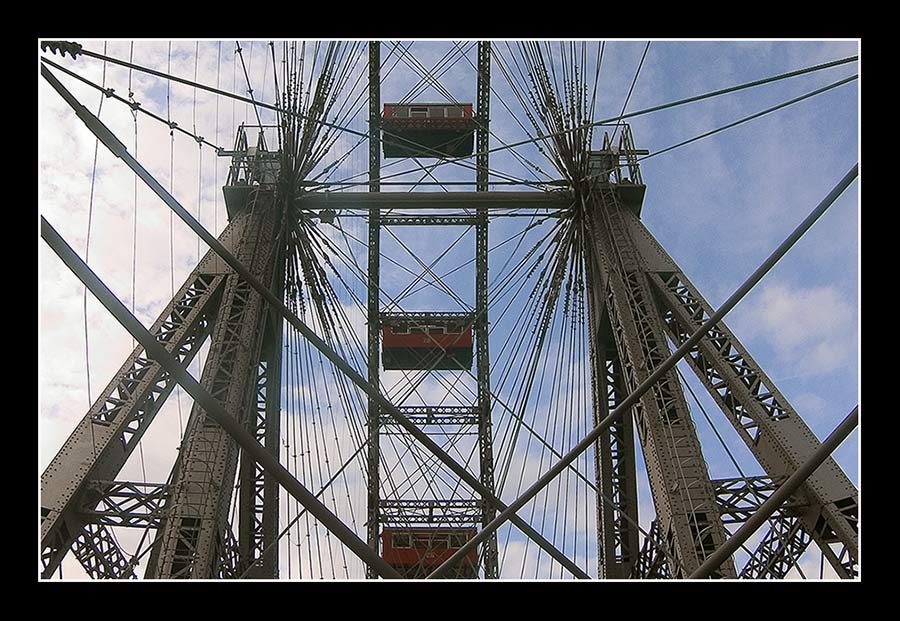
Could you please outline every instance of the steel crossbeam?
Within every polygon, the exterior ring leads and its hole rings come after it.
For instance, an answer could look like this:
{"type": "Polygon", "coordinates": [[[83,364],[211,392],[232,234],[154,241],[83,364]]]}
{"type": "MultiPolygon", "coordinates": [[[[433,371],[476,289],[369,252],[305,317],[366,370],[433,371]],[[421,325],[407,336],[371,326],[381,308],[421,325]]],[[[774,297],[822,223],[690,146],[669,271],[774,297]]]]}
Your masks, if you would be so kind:
{"type": "MultiPolygon", "coordinates": [[[[745,577],[783,577],[813,539],[842,578],[857,576],[857,491],[827,452],[831,439],[822,445],[720,320],[855,178],[855,167],[783,245],[715,312],[633,215],[615,207],[615,193],[596,188],[602,210],[613,217],[593,226],[600,246],[594,268],[602,274],[597,317],[607,322],[617,356],[597,355],[594,365],[594,392],[606,408],[595,415],[595,429],[510,506],[494,495],[490,443],[482,447],[480,479],[474,477],[417,428],[415,417],[389,403],[377,389],[377,331],[370,335],[368,383],[274,297],[263,271],[254,271],[251,257],[213,238],[125,152],[124,146],[86,109],[56,87],[103,143],[137,172],[172,209],[211,246],[204,271],[196,272],[150,331],[64,446],[82,452],[80,458],[63,449],[42,477],[42,564],[45,577],[54,571],[69,547],[93,577],[133,577],[133,570],[106,527],[113,524],[158,524],[163,493],[103,487],[117,473],[177,380],[192,388],[197,398],[185,457],[177,463],[176,474],[201,483],[202,493],[187,492],[182,479],[175,494],[195,494],[172,505],[180,508],[162,520],[180,530],[177,537],[160,534],[164,561],[186,575],[203,565],[202,576],[237,577],[272,540],[262,541],[262,483],[269,472],[368,564],[371,575],[394,576],[377,553],[378,524],[391,510],[421,512],[424,507],[391,507],[378,499],[377,434],[385,415],[411,434],[481,496],[482,531],[429,577],[438,577],[480,542],[489,546],[485,576],[496,577],[496,528],[509,519],[578,578],[587,575],[514,513],[592,443],[598,442],[598,488],[615,501],[598,523],[603,542],[601,576],[734,576],[729,550],[740,544],[737,535],[726,541],[722,517],[748,525],[765,519],[761,514],[794,493],[785,511],[770,520],[770,529],[740,576],[745,577]],[[212,364],[201,389],[184,370],[214,326],[235,336],[261,323],[268,302],[272,317],[284,317],[369,396],[370,506],[366,546],[274,460],[264,457],[265,426],[257,424],[257,439],[224,419],[243,410],[266,411],[267,369],[253,366],[253,377],[234,366],[226,335],[215,340],[224,346],[223,365],[212,364]],[[770,477],[714,489],[672,366],[684,356],[770,477]],[[622,417],[633,414],[644,450],[657,507],[656,537],[648,538],[641,552],[627,527],[630,456],[622,417]],[[236,456],[221,459],[222,447],[236,443],[247,451],[248,486],[239,544],[222,516],[236,456]],[[71,486],[61,461],[82,459],[71,486]],[[216,481],[225,481],[226,496],[210,496],[216,481]],[[233,404],[235,395],[258,397],[258,403],[233,404]],[[223,318],[211,314],[219,297],[223,299],[223,318]],[[782,481],[792,473],[789,483],[774,493],[773,480],[782,481]],[[199,504],[207,508],[187,516],[182,509],[199,504]],[[240,377],[256,385],[256,391],[242,389],[240,377]],[[809,466],[825,452],[821,469],[809,466]],[[670,354],[665,337],[675,342],[676,351],[670,354]],[[666,541],[666,550],[657,549],[656,539],[666,541]],[[116,504],[118,497],[137,505],[116,504]],[[204,423],[203,407],[212,417],[204,423]]],[[[370,193],[307,194],[298,200],[301,209],[366,209],[377,226],[426,216],[379,217],[386,210],[427,209],[476,209],[478,216],[434,216],[444,225],[458,218],[476,226],[478,248],[476,330],[487,330],[487,213],[493,209],[567,209],[572,201],[568,193],[486,193],[487,157],[479,158],[478,193],[378,193],[378,139],[370,142],[370,193]]],[[[487,377],[487,339],[479,332],[479,434],[490,438],[490,392],[487,377]]],[[[377,241],[370,236],[370,278],[375,280],[374,314],[370,280],[370,316],[378,316],[377,241]]],[[[478,151],[487,153],[487,110],[479,85],[479,114],[485,105],[478,151]]],[[[377,80],[379,54],[370,45],[370,79],[377,80]]]]}

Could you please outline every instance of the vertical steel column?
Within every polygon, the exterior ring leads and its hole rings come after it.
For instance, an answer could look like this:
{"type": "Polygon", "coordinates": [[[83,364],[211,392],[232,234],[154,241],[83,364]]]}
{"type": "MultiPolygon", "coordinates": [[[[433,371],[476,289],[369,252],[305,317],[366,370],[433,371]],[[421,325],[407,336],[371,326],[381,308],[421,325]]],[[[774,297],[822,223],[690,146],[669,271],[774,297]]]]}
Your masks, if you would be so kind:
{"type": "MultiPolygon", "coordinates": [[[[245,451],[241,451],[240,477],[238,546],[241,567],[239,573],[247,570],[246,577],[253,579],[273,579],[278,577],[278,545],[273,545],[278,536],[278,484],[271,475],[245,451]]],[[[274,309],[268,308],[263,329],[263,342],[257,367],[256,398],[254,413],[248,422],[248,430],[262,446],[278,460],[279,454],[281,403],[281,366],[283,318],[274,309]]],[[[276,251],[276,266],[271,289],[276,296],[282,296],[284,287],[284,255],[280,246],[276,251]]]]}
{"type": "MultiPolygon", "coordinates": [[[[638,518],[633,419],[629,413],[614,421],[600,437],[595,448],[595,469],[598,494],[597,502],[598,520],[598,568],[600,578],[616,579],[629,578],[640,551],[636,525],[638,518]]],[[[591,358],[599,390],[595,396],[594,426],[607,417],[627,395],[623,367],[616,347],[608,317],[604,315],[598,334],[591,339],[591,347],[596,349],[591,358]]]]}
{"type": "MultiPolygon", "coordinates": [[[[377,205],[369,208],[368,273],[367,323],[368,363],[368,383],[380,391],[379,375],[380,253],[380,213],[377,205]]],[[[379,517],[380,483],[379,469],[380,453],[380,406],[371,396],[368,401],[368,442],[367,459],[368,473],[367,522],[367,543],[375,552],[379,551],[379,517]]],[[[380,41],[369,41],[369,192],[380,192],[380,122],[381,118],[380,101],[380,41]]],[[[370,578],[378,577],[369,567],[366,574],[370,578]]]]}
{"type": "MultiPolygon", "coordinates": [[[[674,371],[669,371],[641,399],[633,409],[646,464],[662,537],[668,543],[669,567],[673,574],[686,577],[702,563],[707,556],[724,543],[726,535],[701,449],[679,381],[674,371]]],[[[599,256],[595,262],[603,270],[607,280],[606,303],[627,389],[630,393],[670,356],[663,329],[663,320],[653,300],[647,274],[627,223],[634,216],[619,206],[614,190],[607,184],[599,184],[595,194],[592,229],[597,236],[595,249],[599,256]]],[[[728,558],[717,571],[720,577],[736,577],[733,562],[728,558]]]]}
{"type": "MultiPolygon", "coordinates": [[[[490,492],[495,492],[492,436],[489,344],[488,339],[488,304],[489,300],[488,277],[488,216],[486,207],[478,207],[476,234],[476,319],[475,323],[479,425],[480,480],[490,492]]],[[[488,192],[489,166],[490,72],[491,46],[489,41],[479,41],[478,47],[476,162],[476,192],[488,192]]],[[[498,578],[498,557],[496,532],[483,545],[484,578],[498,578]]],[[[495,511],[492,504],[482,499],[482,524],[487,525],[495,518],[495,511]]]]}
{"type": "MultiPolygon", "coordinates": [[[[238,459],[238,444],[204,409],[195,403],[188,423],[172,497],[166,507],[167,515],[159,531],[159,555],[147,574],[156,578],[212,578],[219,565],[219,538],[227,518],[238,459]]],[[[262,345],[261,328],[266,306],[260,294],[237,273],[227,277],[220,313],[213,330],[212,341],[201,383],[235,421],[246,426],[248,410],[255,410],[259,358],[262,345]]],[[[245,211],[239,217],[248,221],[235,254],[257,279],[271,284],[274,265],[274,199],[272,190],[252,191],[245,211]]]]}

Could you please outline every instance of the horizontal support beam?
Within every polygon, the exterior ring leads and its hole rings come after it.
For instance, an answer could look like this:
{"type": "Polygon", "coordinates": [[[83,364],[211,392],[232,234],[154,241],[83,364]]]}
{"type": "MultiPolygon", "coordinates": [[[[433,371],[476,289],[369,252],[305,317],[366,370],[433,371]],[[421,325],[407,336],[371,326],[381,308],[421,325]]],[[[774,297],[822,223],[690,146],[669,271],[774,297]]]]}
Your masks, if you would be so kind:
{"type": "Polygon", "coordinates": [[[379,219],[380,226],[474,226],[478,224],[479,220],[477,216],[401,216],[399,217],[383,217],[379,219]]]}
{"type": "Polygon", "coordinates": [[[437,209],[456,210],[485,208],[489,210],[518,209],[536,209],[557,210],[569,208],[573,202],[571,196],[563,192],[516,192],[381,192],[375,193],[353,192],[325,192],[305,194],[296,200],[295,204],[298,208],[317,210],[321,209],[368,210],[374,208],[382,210],[404,209],[437,209]]]}
{"type": "Polygon", "coordinates": [[[476,525],[482,520],[482,500],[420,500],[395,499],[379,501],[379,520],[382,524],[391,525],[409,525],[413,524],[426,525],[440,524],[461,526],[476,525]]]}

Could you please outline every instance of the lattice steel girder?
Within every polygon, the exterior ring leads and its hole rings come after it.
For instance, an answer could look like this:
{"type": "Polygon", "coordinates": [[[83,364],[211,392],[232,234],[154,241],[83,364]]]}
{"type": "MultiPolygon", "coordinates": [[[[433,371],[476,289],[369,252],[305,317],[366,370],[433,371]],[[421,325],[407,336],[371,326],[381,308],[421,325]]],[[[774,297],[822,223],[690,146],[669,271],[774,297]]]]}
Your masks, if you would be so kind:
{"type": "Polygon", "coordinates": [[[163,504],[170,491],[170,486],[166,484],[119,481],[92,481],[89,486],[100,495],[97,506],[91,510],[82,512],[86,521],[103,525],[133,527],[157,527],[160,521],[163,504]]]}
{"type": "Polygon", "coordinates": [[[228,522],[222,522],[215,541],[214,556],[214,568],[212,577],[219,579],[234,579],[241,578],[246,564],[243,560],[238,543],[228,522]]]}
{"type": "Polygon", "coordinates": [[[810,535],[803,527],[801,520],[795,516],[780,515],[769,519],[770,528],[740,573],[741,578],[757,579],[766,578],[781,579],[785,577],[791,568],[795,566],[811,541],[810,535]]]}
{"type": "MultiPolygon", "coordinates": [[[[752,476],[713,480],[720,513],[726,523],[745,522],[780,485],[767,476],[752,476]]],[[[799,504],[795,500],[782,507],[782,512],[796,510],[799,504]]]]}
{"type": "Polygon", "coordinates": [[[380,501],[379,506],[381,523],[394,525],[427,524],[450,524],[459,526],[474,525],[482,521],[482,500],[448,499],[388,499],[380,501]]]}
{"type": "MultiPolygon", "coordinates": [[[[61,448],[41,477],[41,543],[45,562],[43,575],[50,576],[86,523],[80,513],[92,510],[102,496],[92,483],[112,480],[118,474],[176,383],[158,362],[146,356],[143,348],[138,345],[61,448]]],[[[215,272],[209,253],[202,263],[194,270],[149,330],[158,340],[186,369],[208,335],[224,284],[224,276],[215,272]]],[[[223,241],[232,234],[227,229],[223,241]]]]}
{"type": "MultiPolygon", "coordinates": [[[[470,406],[401,406],[397,409],[409,420],[418,426],[429,425],[451,425],[455,426],[466,425],[477,425],[479,421],[479,408],[470,406]]],[[[398,423],[391,417],[382,421],[382,428],[391,427],[399,427],[398,423]]]]}
{"type": "Polygon", "coordinates": [[[133,567],[116,542],[111,532],[104,524],[86,524],[72,546],[73,553],[79,561],[86,572],[92,579],[122,579],[135,578],[133,567]]]}
{"type": "Polygon", "coordinates": [[[379,223],[383,226],[473,226],[478,224],[479,220],[477,216],[401,216],[397,217],[382,217],[379,223]]]}
{"type": "MultiPolygon", "coordinates": [[[[399,574],[360,540],[348,527],[310,492],[239,424],[224,409],[178,362],[128,310],[100,280],[49,224],[41,216],[41,236],[63,261],[139,343],[149,350],[152,354],[191,396],[237,441],[243,450],[247,450],[275,476],[279,484],[325,526],[332,533],[366,563],[377,567],[380,575],[387,578],[398,578],[399,574]]],[[[254,281],[254,289],[262,291],[268,302],[277,308],[294,323],[303,326],[278,299],[260,285],[223,245],[201,228],[204,239],[241,274],[254,281]]],[[[178,213],[196,224],[178,204],[178,213]]],[[[154,184],[165,196],[174,201],[161,187],[154,184]]]]}
{"type": "Polygon", "coordinates": [[[641,579],[660,579],[671,578],[667,562],[666,556],[656,543],[661,535],[658,522],[654,520],[647,535],[644,539],[643,545],[631,569],[630,578],[641,579]]]}
{"type": "MultiPolygon", "coordinates": [[[[278,548],[276,544],[278,533],[278,484],[270,474],[245,451],[241,451],[241,462],[239,512],[239,543],[240,557],[244,565],[250,567],[246,577],[258,579],[276,578],[278,574],[278,548]]],[[[271,311],[266,314],[262,350],[257,368],[253,414],[247,426],[257,441],[277,459],[279,451],[281,404],[281,361],[283,324],[280,315],[271,311]]],[[[282,258],[278,257],[276,266],[275,289],[283,281],[282,258]]]]}
{"type": "MultiPolygon", "coordinates": [[[[769,521],[769,529],[739,574],[743,578],[783,578],[792,567],[796,565],[811,540],[796,516],[803,506],[798,506],[796,498],[786,502],[769,521]]],[[[713,480],[721,514],[725,523],[742,523],[747,521],[780,486],[766,476],[755,476],[713,480]]]]}
{"type": "MultiPolygon", "coordinates": [[[[777,388],[723,323],[719,323],[687,354],[686,360],[772,480],[784,480],[820,446],[819,441],[777,388]]],[[[838,554],[842,557],[849,555],[850,564],[843,569],[835,566],[835,571],[851,576],[856,573],[858,491],[831,457],[800,487],[798,501],[808,506],[801,516],[804,525],[820,547],[839,542],[847,552],[838,554]]],[[[670,337],[679,345],[712,314],[711,307],[677,267],[673,270],[654,273],[651,277],[670,337]]]]}
{"type": "MultiPolygon", "coordinates": [[[[379,391],[380,355],[380,321],[375,320],[380,312],[380,210],[376,207],[370,207],[368,213],[368,246],[367,269],[368,284],[367,297],[367,316],[369,320],[367,326],[367,378],[368,384],[379,391]]],[[[367,528],[366,535],[367,543],[377,554],[380,545],[379,528],[380,476],[380,444],[381,406],[370,394],[367,403],[367,528]]],[[[374,196],[380,194],[380,146],[381,126],[380,83],[380,41],[369,41],[369,120],[368,124],[369,146],[369,194],[374,196]]],[[[367,577],[374,578],[376,574],[372,568],[367,568],[367,577]]]]}
{"type": "MultiPolygon", "coordinates": [[[[675,369],[669,369],[633,408],[662,537],[670,544],[668,564],[673,573],[686,577],[726,540],[726,533],[717,509],[713,489],[697,435],[675,369]]],[[[595,266],[606,282],[606,306],[622,366],[628,393],[633,392],[670,356],[661,317],[653,301],[652,293],[626,222],[633,215],[618,206],[613,190],[607,186],[600,186],[595,192],[591,229],[594,236],[595,266]]],[[[737,577],[733,563],[729,558],[718,571],[722,577],[737,577]]]]}
{"type": "MultiPolygon", "coordinates": [[[[195,402],[186,430],[179,469],[173,480],[173,492],[166,506],[164,521],[157,535],[160,547],[157,565],[151,568],[153,578],[211,578],[216,570],[217,539],[222,524],[227,522],[238,456],[238,445],[230,435],[195,402]]],[[[262,296],[237,274],[230,274],[227,278],[220,309],[213,331],[210,349],[200,383],[234,420],[246,426],[250,412],[256,412],[257,373],[262,345],[262,329],[266,310],[262,296]]],[[[238,218],[246,220],[246,227],[234,250],[236,257],[261,281],[271,284],[276,255],[274,239],[276,214],[273,191],[259,189],[251,192],[250,205],[238,218]]]]}
{"type": "MultiPolygon", "coordinates": [[[[597,491],[598,569],[600,578],[614,579],[630,577],[639,552],[638,530],[636,526],[638,518],[633,421],[632,415],[624,415],[614,422],[599,436],[594,453],[597,491]]],[[[596,334],[590,339],[594,409],[593,422],[595,426],[608,416],[627,395],[622,366],[613,337],[608,317],[604,314],[596,334]]],[[[596,325],[592,318],[590,325],[596,325]]]]}

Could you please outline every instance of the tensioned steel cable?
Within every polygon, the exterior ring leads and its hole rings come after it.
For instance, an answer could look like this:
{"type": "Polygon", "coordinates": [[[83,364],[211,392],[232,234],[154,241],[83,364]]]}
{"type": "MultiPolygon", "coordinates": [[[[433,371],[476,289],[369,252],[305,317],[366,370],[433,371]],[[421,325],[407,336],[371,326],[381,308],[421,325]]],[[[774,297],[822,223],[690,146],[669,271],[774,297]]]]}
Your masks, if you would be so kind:
{"type": "MultiPolygon", "coordinates": [[[[410,51],[411,45],[405,50],[401,50],[401,57],[410,68],[422,77],[400,100],[399,104],[406,104],[410,102],[430,85],[434,89],[449,102],[458,105],[460,104],[447,89],[439,82],[439,77],[455,65],[460,59],[452,57],[460,55],[455,47],[449,49],[429,71],[410,51]]],[[[471,43],[470,49],[475,44],[471,43]]]]}
{"type": "MultiPolygon", "coordinates": [[[[649,40],[643,52],[630,87],[627,94],[620,113],[619,115],[619,119],[623,118],[629,102],[632,95],[643,65],[646,56],[651,44],[649,40]]],[[[615,140],[616,134],[618,130],[622,125],[621,120],[618,120],[610,138],[611,143],[615,140]]]]}
{"type": "MultiPolygon", "coordinates": [[[[93,204],[99,144],[99,138],[95,139],[88,207],[87,228],[85,247],[85,261],[89,260],[90,241],[92,226],[93,204]]],[[[93,403],[91,393],[90,364],[88,326],[87,300],[88,288],[83,286],[83,307],[84,329],[85,357],[86,380],[88,401],[88,410],[92,409],[93,403]]],[[[94,426],[90,425],[91,432],[92,454],[96,458],[96,450],[94,432],[94,426]]],[[[101,113],[104,99],[102,95],[98,104],[97,117],[101,113]]],[[[106,65],[104,61],[103,68],[102,80],[105,87],[106,73],[106,65]]],[[[104,40],[104,55],[106,51],[106,44],[104,40]]]]}
{"type": "MultiPolygon", "coordinates": [[[[131,278],[131,313],[135,315],[136,297],[136,276],[138,225],[138,180],[137,175],[133,173],[133,210],[131,278]]],[[[136,158],[138,155],[138,129],[137,114],[132,108],[133,130],[133,146],[136,158]]],[[[144,452],[143,447],[143,437],[138,442],[138,449],[143,481],[147,482],[144,452]]],[[[132,69],[128,70],[128,99],[134,103],[132,84],[132,69]]],[[[129,52],[129,62],[133,59],[134,42],[131,40],[129,52]]],[[[137,346],[137,341],[132,336],[132,350],[137,346]]],[[[88,258],[86,254],[86,263],[88,258]]]]}
{"type": "MultiPolygon", "coordinates": [[[[553,180],[540,167],[523,156],[516,149],[511,149],[510,152],[524,168],[545,176],[549,182],[553,180]]],[[[505,100],[492,85],[489,85],[491,94],[503,105],[509,115],[527,135],[531,136],[512,111],[505,100]]],[[[506,144],[504,140],[497,134],[493,130],[489,129],[490,136],[502,145],[506,144]]],[[[498,57],[497,51],[493,45],[491,48],[491,57],[497,59],[498,64],[501,68],[501,72],[505,73],[505,69],[501,66],[498,57]]],[[[468,56],[465,56],[468,63],[477,73],[477,68],[468,56]]]]}
{"type": "MultiPolygon", "coordinates": [[[[566,134],[623,120],[667,109],[758,86],[851,62],[858,61],[858,55],[835,61],[750,82],[731,87],[654,106],[619,116],[587,123],[580,127],[566,130],[562,130],[558,133],[507,144],[500,147],[491,148],[484,152],[488,154],[524,145],[552,139],[566,134]]],[[[380,177],[382,181],[416,171],[413,169],[380,177]]],[[[448,158],[441,164],[456,163],[462,158],[448,158]]],[[[467,157],[473,157],[480,154],[476,153],[467,157]]]]}
{"type": "MultiPolygon", "coordinates": [[[[207,144],[221,152],[222,148],[208,142],[201,136],[197,136],[182,128],[176,123],[170,120],[167,121],[149,111],[139,107],[138,109],[152,118],[169,126],[171,131],[177,131],[207,144]]],[[[491,174],[512,183],[523,185],[534,185],[539,188],[544,188],[542,183],[535,184],[527,180],[515,178],[499,171],[493,170],[491,174]]],[[[99,86],[46,58],[41,58],[42,61],[99,90],[99,86]]],[[[362,136],[358,144],[369,138],[368,134],[337,125],[333,123],[320,122],[317,124],[362,136]]],[[[368,173],[362,172],[351,176],[342,181],[332,182],[339,187],[345,187],[351,180],[368,173]]],[[[106,95],[128,104],[126,100],[114,94],[111,89],[106,89],[106,95]]],[[[465,162],[455,161],[455,165],[474,170],[475,166],[465,162]]],[[[232,113],[234,117],[234,104],[238,101],[250,101],[238,96],[232,98],[233,105],[232,113]]],[[[315,124],[308,116],[295,112],[294,114],[308,122],[315,124]]],[[[423,170],[424,167],[419,167],[397,174],[402,175],[423,170]]],[[[398,165],[406,159],[402,159],[383,166],[382,169],[398,165]]],[[[323,170],[316,178],[327,172],[329,177],[336,169],[332,168],[323,170]]],[[[278,112],[283,112],[280,108],[273,106],[269,106],[278,112]]],[[[263,102],[252,102],[257,106],[264,106],[263,102]]],[[[411,144],[415,144],[405,138],[399,137],[411,144]]],[[[428,165],[433,169],[440,164],[428,165]]],[[[430,148],[417,145],[426,151],[430,148]]],[[[213,90],[210,86],[205,90],[213,90]]],[[[134,104],[140,107],[140,102],[134,104]]],[[[188,81],[189,85],[195,83],[188,81]]],[[[197,86],[202,88],[202,84],[197,86]]]]}
{"type": "MultiPolygon", "coordinates": [[[[858,55],[836,60],[785,73],[698,95],[655,106],[623,115],[617,120],[622,120],[722,95],[829,68],[858,61],[858,55]]],[[[133,65],[134,69],[153,75],[191,85],[191,81],[145,67],[133,65]]],[[[79,53],[84,55],[124,66],[133,66],[124,61],[86,50],[82,48],[79,53]]],[[[199,88],[246,103],[254,103],[246,98],[198,83],[199,88]]],[[[485,153],[492,153],[535,142],[536,138],[489,149],[485,153]]],[[[365,137],[369,134],[335,126],[336,129],[365,137]]],[[[618,119],[610,119],[592,122],[590,126],[605,125],[618,119]]],[[[278,111],[278,107],[260,102],[258,105],[278,111]]],[[[328,125],[334,125],[320,120],[312,120],[312,122],[328,125]]],[[[452,163],[462,158],[451,159],[445,163],[452,163]]],[[[577,131],[582,128],[576,128],[567,131],[577,131]]],[[[397,174],[405,174],[412,171],[404,171],[397,174]]],[[[477,154],[465,157],[473,157],[477,154]]]]}

